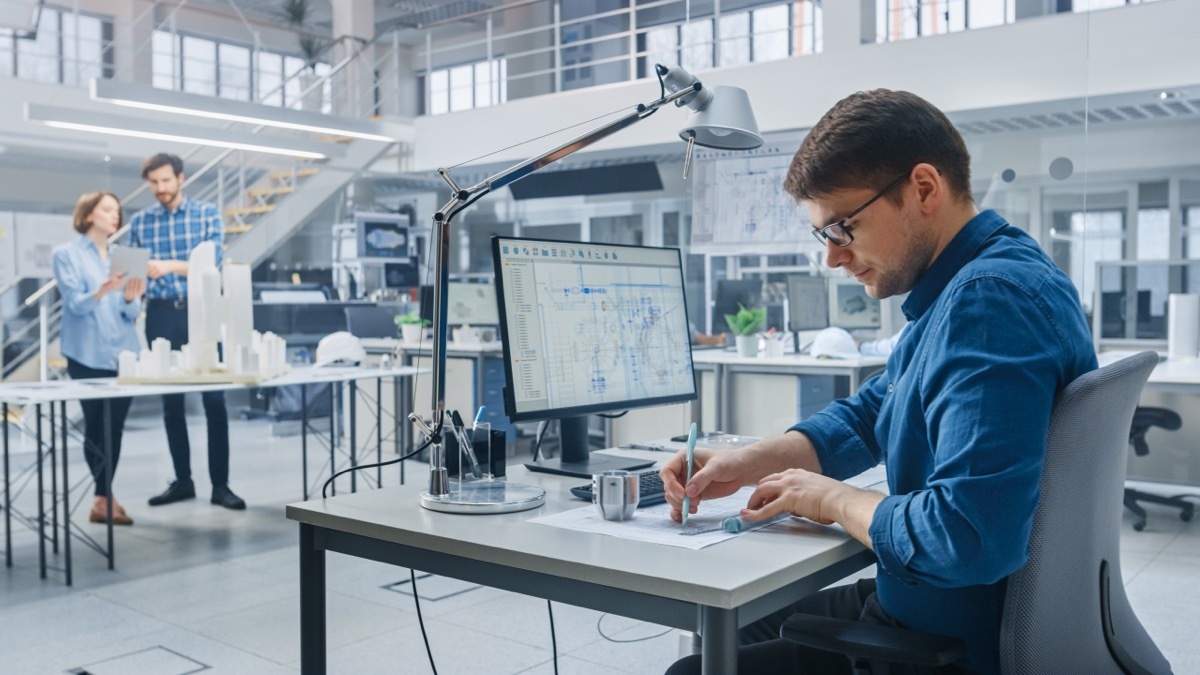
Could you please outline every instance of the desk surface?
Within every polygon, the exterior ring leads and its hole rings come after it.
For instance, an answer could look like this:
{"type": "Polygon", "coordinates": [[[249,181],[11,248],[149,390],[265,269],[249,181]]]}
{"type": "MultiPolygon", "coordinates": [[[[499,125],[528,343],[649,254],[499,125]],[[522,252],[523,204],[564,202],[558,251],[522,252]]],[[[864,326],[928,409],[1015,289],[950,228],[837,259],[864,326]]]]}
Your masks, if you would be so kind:
{"type": "Polygon", "coordinates": [[[419,506],[420,483],[288,505],[287,518],[316,526],[489,563],[723,609],[738,608],[857,555],[871,556],[863,546],[837,529],[811,524],[795,529],[758,531],[696,551],[681,549],[528,523],[529,519],[586,505],[569,496],[568,488],[581,483],[581,479],[529,473],[522,467],[510,467],[510,481],[541,486],[548,491],[545,507],[514,514],[469,516],[434,512],[419,506]]]}
{"type": "Polygon", "coordinates": [[[283,386],[394,377],[405,377],[430,372],[427,368],[406,367],[383,368],[355,367],[328,367],[316,368],[307,366],[294,369],[276,378],[258,384],[226,383],[204,384],[151,384],[117,385],[114,378],[104,378],[73,380],[54,380],[46,382],[13,382],[0,384],[0,402],[18,405],[31,405],[64,401],[146,396],[255,388],[270,388],[283,386]]]}
{"type": "Polygon", "coordinates": [[[858,368],[881,367],[886,366],[887,358],[880,356],[864,356],[854,359],[835,359],[817,358],[805,355],[788,354],[778,357],[767,358],[762,356],[750,357],[741,356],[734,351],[718,350],[693,350],[693,361],[698,364],[788,366],[797,366],[809,368],[836,370],[858,368]]]}

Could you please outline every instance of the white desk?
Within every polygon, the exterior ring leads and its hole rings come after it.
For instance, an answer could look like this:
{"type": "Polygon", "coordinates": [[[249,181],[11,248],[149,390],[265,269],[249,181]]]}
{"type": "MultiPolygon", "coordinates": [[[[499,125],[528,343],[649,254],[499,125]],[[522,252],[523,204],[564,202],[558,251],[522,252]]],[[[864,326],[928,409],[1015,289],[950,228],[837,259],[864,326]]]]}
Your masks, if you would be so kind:
{"type": "MultiPolygon", "coordinates": [[[[742,374],[787,375],[798,377],[809,375],[823,375],[849,378],[848,394],[854,394],[866,379],[885,368],[887,357],[863,357],[856,359],[825,359],[793,354],[770,358],[760,357],[743,357],[732,351],[718,350],[697,350],[692,353],[694,366],[699,374],[711,373],[715,380],[715,422],[705,419],[704,426],[729,432],[759,435],[770,433],[779,433],[783,429],[744,429],[735,427],[731,399],[734,394],[733,379],[742,374]]],[[[712,409],[706,400],[702,400],[702,407],[712,409]]]]}
{"type": "Polygon", "coordinates": [[[437,513],[420,507],[418,495],[424,486],[410,485],[288,505],[287,517],[300,523],[301,673],[312,674],[326,672],[325,551],[330,551],[411,568],[511,591],[701,633],[704,674],[736,672],[737,629],[875,562],[873,554],[839,530],[812,525],[807,534],[762,530],[696,551],[668,547],[527,523],[530,518],[582,506],[567,491],[581,479],[526,472],[522,467],[513,467],[510,480],[541,486],[547,490],[546,506],[522,513],[477,516],[437,513]]]}
{"type": "MultiPolygon", "coordinates": [[[[58,552],[57,445],[55,431],[55,404],[59,406],[60,433],[62,457],[64,555],[66,584],[72,585],[70,498],[67,449],[67,423],[66,404],[71,401],[102,400],[105,406],[104,420],[110,419],[108,404],[113,398],[155,396],[297,385],[302,386],[302,449],[304,496],[308,491],[307,456],[308,421],[306,401],[307,384],[348,382],[352,390],[349,399],[352,421],[355,416],[357,381],[374,378],[378,384],[389,377],[400,381],[427,370],[409,367],[381,368],[351,367],[299,367],[284,375],[256,385],[228,383],[208,384],[155,384],[117,385],[112,378],[39,382],[19,382],[0,384],[0,406],[3,422],[5,541],[6,567],[12,567],[12,548],[11,527],[12,511],[8,415],[9,405],[31,407],[35,410],[37,458],[35,462],[38,494],[38,510],[35,524],[39,538],[39,565],[41,579],[47,574],[43,462],[46,446],[42,438],[42,406],[49,406],[51,439],[49,446],[51,486],[51,540],[53,554],[58,552]]],[[[81,530],[78,534],[82,540],[107,557],[109,570],[114,568],[113,528],[110,514],[106,529],[107,547],[99,547],[81,530]]],[[[105,456],[106,480],[111,492],[111,430],[106,430],[105,456]]],[[[356,463],[356,424],[350,424],[350,466],[356,463]]],[[[330,436],[330,473],[335,471],[335,438],[330,436]]],[[[376,396],[376,424],[382,424],[381,398],[376,396]]],[[[377,426],[377,454],[382,457],[381,430],[377,426]]],[[[356,476],[351,473],[351,490],[356,489],[356,476]]],[[[397,404],[408,400],[408,396],[397,396],[397,404]]],[[[404,416],[397,412],[397,420],[404,416]]]]}

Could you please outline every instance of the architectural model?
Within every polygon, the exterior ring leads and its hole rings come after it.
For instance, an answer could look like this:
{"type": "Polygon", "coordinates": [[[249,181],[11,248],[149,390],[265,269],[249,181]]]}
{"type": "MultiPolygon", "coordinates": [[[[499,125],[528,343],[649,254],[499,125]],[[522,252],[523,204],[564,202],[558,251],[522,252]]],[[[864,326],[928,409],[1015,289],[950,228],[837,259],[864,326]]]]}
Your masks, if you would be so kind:
{"type": "Polygon", "coordinates": [[[180,383],[241,381],[256,382],[280,375],[288,370],[285,340],[272,333],[261,334],[253,330],[252,293],[250,265],[227,261],[222,272],[216,267],[214,242],[206,241],[195,247],[189,256],[188,285],[188,342],[178,351],[172,351],[168,340],[158,337],[140,355],[127,351],[119,355],[118,382],[165,382],[180,383]]]}

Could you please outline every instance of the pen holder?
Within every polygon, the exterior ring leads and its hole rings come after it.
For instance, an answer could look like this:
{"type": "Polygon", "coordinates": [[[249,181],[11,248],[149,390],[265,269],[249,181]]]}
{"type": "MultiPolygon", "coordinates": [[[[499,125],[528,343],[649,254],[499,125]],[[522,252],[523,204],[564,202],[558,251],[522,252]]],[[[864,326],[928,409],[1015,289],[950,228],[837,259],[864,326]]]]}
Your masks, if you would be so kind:
{"type": "MultiPolygon", "coordinates": [[[[473,445],[476,456],[485,477],[499,478],[505,476],[507,435],[505,431],[492,429],[486,435],[482,429],[485,423],[481,423],[473,436],[473,445]]],[[[461,474],[464,480],[474,480],[470,461],[460,449],[456,434],[447,432],[444,437],[446,448],[446,465],[450,476],[460,476],[459,466],[465,464],[467,470],[461,474]]]]}
{"type": "Polygon", "coordinates": [[[768,336],[764,338],[764,349],[760,356],[764,358],[778,358],[784,356],[784,342],[774,336],[768,336]]]}
{"type": "Polygon", "coordinates": [[[632,518],[640,498],[639,475],[633,471],[613,470],[593,475],[592,484],[593,500],[603,518],[607,520],[622,521],[632,518]]]}

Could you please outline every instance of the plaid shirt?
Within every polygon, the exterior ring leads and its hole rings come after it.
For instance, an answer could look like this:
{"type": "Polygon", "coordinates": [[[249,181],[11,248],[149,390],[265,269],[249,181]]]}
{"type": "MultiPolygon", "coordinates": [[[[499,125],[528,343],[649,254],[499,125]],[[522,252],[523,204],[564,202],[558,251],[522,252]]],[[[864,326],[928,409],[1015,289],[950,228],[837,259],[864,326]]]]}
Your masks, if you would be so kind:
{"type": "MultiPolygon", "coordinates": [[[[185,196],[175,212],[170,212],[160,203],[136,213],[129,221],[129,245],[150,249],[151,258],[157,260],[186,260],[195,246],[204,241],[213,241],[216,249],[216,263],[219,269],[223,256],[223,225],[221,215],[215,205],[192,200],[185,196]]],[[[185,300],[187,296],[187,275],[168,274],[156,279],[148,280],[146,295],[147,299],[170,300],[185,300]]]]}

